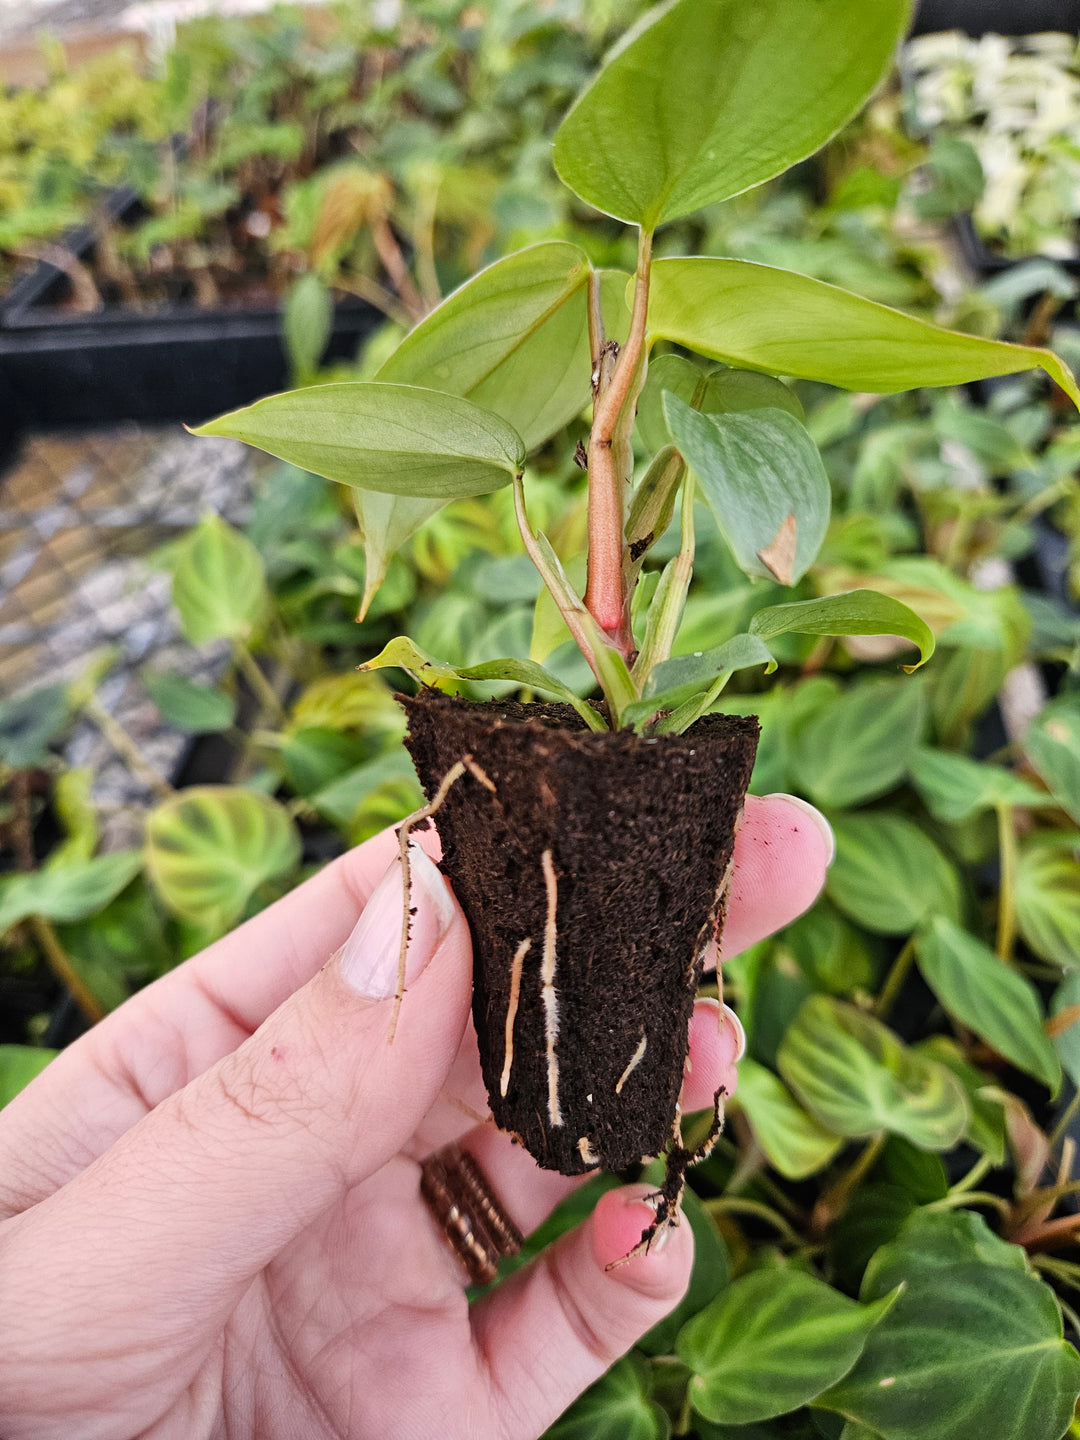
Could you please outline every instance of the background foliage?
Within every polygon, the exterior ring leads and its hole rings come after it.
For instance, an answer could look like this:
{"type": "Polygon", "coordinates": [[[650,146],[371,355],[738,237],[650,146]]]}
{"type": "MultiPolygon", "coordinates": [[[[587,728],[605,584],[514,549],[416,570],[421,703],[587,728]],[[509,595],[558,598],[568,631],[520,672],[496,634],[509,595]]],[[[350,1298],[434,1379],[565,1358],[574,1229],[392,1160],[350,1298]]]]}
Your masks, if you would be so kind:
{"type": "MultiPolygon", "coordinates": [[[[699,1435],[702,1440],[1057,1439],[1070,1429],[1078,1392],[1075,1119],[1080,1068],[1080,495],[1080,433],[1063,396],[1038,374],[890,398],[794,383],[833,492],[825,544],[796,587],[800,600],[866,586],[904,601],[932,625],[939,652],[915,677],[898,674],[910,653],[888,638],[776,637],[779,683],[765,694],[758,670],[739,671],[721,708],[762,716],[763,738],[752,789],[804,794],[831,818],[839,845],[825,895],[810,913],[726,966],[724,984],[750,1035],[726,1137],[690,1180],[698,1262],[688,1299],[553,1428],[560,1437],[699,1435]]],[[[449,504],[407,541],[357,627],[368,576],[355,518],[339,489],[287,464],[269,466],[243,532],[212,516],[160,555],[190,644],[225,643],[234,663],[218,688],[148,671],[147,691],[173,726],[222,744],[221,783],[175,791],[161,779],[140,848],[102,854],[87,774],[62,767],[57,749],[74,717],[89,712],[110,657],[94,658],[83,680],[0,705],[4,874],[0,876],[0,1103],[47,1062],[48,1007],[67,990],[90,1019],[294,885],[328,856],[408,814],[420,801],[387,677],[354,672],[399,632],[462,668],[496,655],[540,659],[580,695],[591,676],[559,633],[517,535],[508,491],[449,504]]],[[[148,214],[98,246],[99,292],[145,302],[230,275],[280,291],[293,284],[285,319],[299,378],[338,378],[318,369],[327,288],[381,296],[389,327],[347,373],[373,374],[406,322],[481,263],[544,235],[578,243],[596,264],[633,264],[615,230],[556,185],[548,137],[605,44],[642,6],[563,3],[542,17],[516,1],[471,8],[429,0],[393,33],[344,10],[314,38],[296,13],[190,27],[155,78],[103,67],[0,99],[0,182],[9,198],[0,245],[12,259],[92,210],[104,184],[137,170],[148,214]],[[179,155],[159,143],[168,131],[189,137],[179,155]],[[17,124],[34,143],[1,148],[17,124]]],[[[927,112],[927,94],[950,93],[956,50],[931,86],[932,46],[920,41],[915,92],[894,85],[813,161],[757,192],[693,213],[660,232],[660,254],[716,253],[786,265],[922,316],[1077,353],[1073,277],[1045,255],[982,281],[958,263],[951,216],[977,204],[990,166],[963,119],[927,112]]],[[[679,653],[717,648],[789,594],[767,579],[749,580],[704,522],[679,653]]],[[[530,466],[530,509],[574,577],[584,545],[584,481],[572,458],[584,426],[574,417],[530,466]]],[[[582,1215],[605,1180],[584,1188],[529,1242],[531,1251],[582,1215]]],[[[1054,234],[1075,234],[1075,198],[1054,184],[1054,234]]],[[[650,552],[644,597],[678,544],[677,526],[650,552]]],[[[1059,48],[1056,88],[1075,108],[1072,51],[1059,48]]],[[[1067,157],[1074,107],[1050,138],[1067,157]]],[[[505,693],[513,686],[466,683],[467,694],[505,693]]]]}

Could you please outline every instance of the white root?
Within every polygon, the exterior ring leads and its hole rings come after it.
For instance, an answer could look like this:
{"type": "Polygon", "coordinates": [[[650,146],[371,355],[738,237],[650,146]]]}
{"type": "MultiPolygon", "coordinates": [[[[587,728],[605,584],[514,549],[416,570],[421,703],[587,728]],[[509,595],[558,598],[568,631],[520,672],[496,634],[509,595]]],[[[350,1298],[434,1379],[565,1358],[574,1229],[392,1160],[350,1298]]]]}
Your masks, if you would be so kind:
{"type": "Polygon", "coordinates": [[[643,1059],[647,1048],[647,1035],[643,1032],[641,1039],[632,1057],[617,1083],[615,1087],[615,1094],[620,1095],[627,1080],[643,1059]]]}
{"type": "Polygon", "coordinates": [[[454,784],[467,772],[492,793],[496,794],[496,786],[469,753],[451,766],[442,779],[432,800],[406,819],[398,829],[399,855],[403,876],[403,916],[399,950],[397,985],[387,1041],[390,1045],[395,1038],[405,986],[407,952],[411,923],[412,894],[409,849],[411,831],[434,816],[441,807],[454,784]]]}
{"type": "Polygon", "coordinates": [[[519,945],[512,962],[510,992],[505,1023],[505,1058],[500,1080],[500,1095],[505,1098],[508,1092],[513,1059],[513,1032],[519,1000],[523,961],[531,946],[531,938],[525,938],[519,945]]]}
{"type": "Polygon", "coordinates": [[[550,1124],[560,1127],[563,1123],[558,1091],[559,1079],[559,1067],[555,1049],[558,1033],[558,998],[554,983],[556,970],[557,906],[557,884],[552,851],[548,848],[542,854],[542,866],[547,896],[547,915],[545,927],[541,970],[542,992],[545,1020],[545,1037],[548,1084],[548,1111],[550,1124]]]}

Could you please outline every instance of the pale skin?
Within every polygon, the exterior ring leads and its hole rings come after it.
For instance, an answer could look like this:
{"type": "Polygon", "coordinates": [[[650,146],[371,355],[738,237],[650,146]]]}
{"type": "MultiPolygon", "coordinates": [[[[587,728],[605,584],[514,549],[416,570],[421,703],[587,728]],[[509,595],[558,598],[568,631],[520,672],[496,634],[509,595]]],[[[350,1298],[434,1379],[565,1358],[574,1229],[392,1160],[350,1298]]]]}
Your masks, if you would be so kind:
{"type": "MultiPolygon", "coordinates": [[[[61,1056],[0,1114],[0,1433],[8,1440],[240,1437],[416,1440],[532,1440],[681,1298],[690,1274],[693,1243],[688,1225],[670,1231],[667,1244],[612,1270],[651,1218],[638,1185],[609,1192],[589,1219],[477,1305],[466,1304],[466,1277],[418,1195],[419,1160],[452,1140],[473,1152],[513,1221],[528,1233],[576,1183],[544,1171],[481,1117],[486,1109],[469,1012],[471,953],[465,920],[433,866],[418,887],[408,987],[393,1046],[386,1043],[397,970],[395,837],[388,831],[336,861],[283,900],[130,1000],[61,1056]],[[357,945],[344,963],[339,952],[387,869],[357,945]]],[[[737,845],[723,955],[730,955],[796,917],[819,893],[829,855],[826,833],[785,797],[749,798],[737,845]]],[[[698,1004],[683,1105],[704,1108],[719,1084],[733,1090],[737,1033],[709,1003],[698,1004]]]]}

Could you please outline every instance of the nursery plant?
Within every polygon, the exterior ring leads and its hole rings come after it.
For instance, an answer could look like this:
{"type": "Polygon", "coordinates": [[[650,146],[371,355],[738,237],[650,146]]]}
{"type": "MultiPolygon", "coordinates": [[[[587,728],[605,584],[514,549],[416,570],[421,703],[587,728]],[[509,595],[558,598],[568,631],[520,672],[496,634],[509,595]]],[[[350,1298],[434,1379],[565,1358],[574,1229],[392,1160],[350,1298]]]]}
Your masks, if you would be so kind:
{"type": "MultiPolygon", "coordinates": [[[[532,246],[481,271],[413,330],[370,382],[315,386],[269,398],[202,426],[196,434],[233,436],[353,488],[368,560],[366,606],[393,551],[445,501],[512,486],[522,540],[561,622],[590,666],[600,699],[584,702],[539,662],[504,658],[457,670],[401,636],[365,667],[401,667],[424,685],[408,702],[408,743],[430,803],[401,831],[405,873],[410,825],[437,817],[446,867],[472,925],[476,957],[474,1014],[493,1115],[545,1165],[569,1173],[624,1166],[665,1149],[668,1174],[657,1195],[657,1226],[673,1223],[688,1162],[676,1115],[691,1005],[722,915],[735,829],[755,757],[757,720],[709,713],[736,670],[776,664],[769,643],[786,634],[901,636],[916,645],[922,665],[934,649],[930,627],[896,598],[862,589],[758,609],[745,633],[688,656],[671,657],[695,561],[694,496],[700,489],[737,564],[747,574],[794,586],[816,558],[829,522],[829,480],[784,376],[810,377],[865,392],[954,383],[1042,366],[1075,401],[1080,397],[1069,371],[1053,353],[948,332],[797,274],[722,258],[654,258],[654,237],[666,222],[766,181],[816,150],[858,109],[884,73],[909,17],[907,3],[773,0],[749,18],[727,0],[680,0],[649,13],[625,38],[565,117],[555,139],[555,169],[582,201],[638,230],[636,273],[597,272],[580,249],[559,241],[532,246]],[[530,516],[524,477],[528,456],[591,400],[591,427],[577,459],[588,474],[588,542],[583,596],[530,516]],[[511,681],[544,701],[467,703],[439,694],[440,682],[511,681]],[[638,589],[643,561],[678,509],[680,546],[649,595],[638,589]],[[634,436],[649,454],[635,486],[634,436]],[[661,339],[690,352],[648,356],[661,339]]],[[[716,1139],[723,1097],[700,1154],[716,1139]]]]}
{"type": "MultiPolygon", "coordinates": [[[[543,1116],[549,1098],[543,972],[549,869],[555,879],[558,1096],[577,1100],[594,1008],[630,996],[636,1025],[623,1039],[616,1085],[661,1004],[677,1010],[698,935],[619,930],[594,993],[570,990],[585,908],[590,948],[662,869],[709,892],[655,913],[657,927],[697,905],[707,915],[722,877],[718,809],[737,809],[736,778],[704,771],[698,735],[732,715],[762,721],[752,790],[804,793],[830,815],[839,843],[826,894],[810,914],[723,968],[751,1042],[727,1128],[682,1199],[698,1254],[687,1300],[554,1427],[560,1437],[728,1440],[1058,1439],[1069,1426],[1080,1381],[1076,1339],[1071,1088],[1054,1110],[1062,1070],[1076,1084],[1079,932],[1076,671],[1080,629],[1049,597],[970,584],[982,559],[1023,556],[1033,517],[1076,505],[1070,401],[1035,372],[1041,366],[1076,393],[1050,354],[954,335],[768,266],[684,257],[679,209],[780,169],[824,136],[778,145],[791,107],[818,115],[835,50],[866,51],[859,6],[758,6],[747,46],[771,45],[757,69],[731,52],[745,6],[676,6],[651,19],[570,115],[555,157],[582,196],[649,230],[649,136],[665,138],[652,163],[671,199],[648,258],[646,326],[616,442],[630,436],[635,474],[620,492],[633,650],[589,597],[584,539],[603,461],[586,478],[570,459],[578,434],[588,462],[597,423],[588,298],[600,290],[608,387],[631,342],[635,276],[600,272],[565,238],[499,261],[460,290],[410,335],[370,386],[317,386],[329,410],[286,423],[267,449],[303,440],[309,466],[345,480],[366,533],[366,574],[332,487],[287,463],[269,470],[244,536],[210,516],[169,552],[175,603],[188,640],[232,645],[238,672],[263,689],[239,784],[188,788],[154,800],[142,849],[102,855],[85,772],[57,773],[50,745],[97,681],[0,706],[4,837],[39,845],[0,887],[6,1041],[41,1037],[16,1011],[37,949],[93,1015],[272,898],[318,860],[423,803],[397,742],[402,722],[379,675],[329,674],[383,647],[424,685],[410,723],[440,747],[425,778],[430,802],[464,755],[519,805],[520,731],[565,766],[547,780],[560,808],[548,818],[549,868],[466,764],[435,816],[459,894],[476,917],[497,906],[504,933],[476,944],[493,946],[488,1075],[494,1105],[511,1101],[524,1070],[543,1116]],[[1062,692],[1016,744],[994,730],[994,697],[1012,667],[1036,662],[1062,692]],[[518,434],[500,476],[463,444],[440,407],[449,394],[492,435],[518,434]],[[484,866],[523,856],[511,899],[470,901],[469,832],[485,838],[484,866]],[[394,402],[407,385],[428,419],[375,436],[354,401],[394,402]],[[645,172],[621,201],[575,166],[574,126],[585,122],[603,173],[645,172]],[[466,499],[365,488],[390,470],[399,478],[454,470],[466,499]],[[439,711],[461,725],[491,711],[509,757],[462,749],[439,711]],[[984,407],[960,391],[877,394],[996,373],[1021,372],[984,407]],[[694,794],[670,782],[669,746],[709,803],[690,843],[669,825],[694,794]],[[600,813],[582,813],[610,748],[619,767],[600,813]],[[505,1100],[506,1020],[525,925],[536,935],[521,961],[505,1100]],[[252,654],[295,680],[284,705],[256,676],[252,654]],[[810,437],[820,445],[834,496],[827,530],[812,505],[829,508],[810,437]],[[575,891],[574,825],[589,837],[584,883],[575,891]],[[554,594],[513,544],[518,534],[555,578],[554,594]],[[793,515],[795,560],[785,550],[769,543],[793,515]],[[672,716],[690,701],[703,718],[682,734],[672,716]],[[497,490],[472,498],[464,485],[467,466],[497,490]],[[469,709],[433,689],[500,698],[469,709]],[[723,106],[723,77],[738,97],[739,129],[723,106]],[[679,187],[696,163],[715,190],[679,187]],[[366,587],[362,629],[344,609],[366,587]],[[903,674],[933,643],[940,649],[923,671],[903,674]],[[740,671],[751,633],[766,649],[740,671]],[[773,611],[811,631],[782,633],[773,611]],[[652,620],[651,687],[642,670],[652,620]]],[[[670,1140],[670,1116],[638,1092],[653,1033],[613,1112],[605,1163],[670,1140]]],[[[194,731],[229,728],[237,686],[171,688],[147,674],[161,710],[194,731]]],[[[0,1046],[0,1102],[49,1057],[39,1046],[0,1046]]],[[[608,1180],[598,1175],[528,1243],[531,1251],[574,1222],[608,1180]]],[[[593,236],[618,228],[569,197],[593,236]]],[[[903,7],[874,6],[874,19],[900,32],[903,7]]],[[[709,1132],[707,1115],[687,1121],[687,1151],[709,1132]]],[[[869,65],[834,127],[874,84],[869,65]]],[[[536,1146],[582,1136],[547,1123],[536,1146]]],[[[669,1065],[682,1068],[674,1024],[669,1065]]]]}

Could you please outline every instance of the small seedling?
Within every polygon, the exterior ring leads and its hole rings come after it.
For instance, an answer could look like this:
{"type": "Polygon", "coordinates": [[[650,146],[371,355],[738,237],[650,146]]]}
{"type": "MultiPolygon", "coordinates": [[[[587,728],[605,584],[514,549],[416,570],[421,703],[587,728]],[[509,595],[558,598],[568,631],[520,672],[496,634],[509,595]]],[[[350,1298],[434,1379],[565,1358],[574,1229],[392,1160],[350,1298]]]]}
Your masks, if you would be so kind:
{"type": "Polygon", "coordinates": [[[696,654],[677,654],[679,626],[694,569],[696,498],[703,499],[740,569],[774,586],[799,586],[826,538],[831,486],[788,379],[806,378],[869,393],[957,383],[1040,367],[1077,403],[1080,395],[1070,371],[1052,352],[954,333],[801,275],[733,259],[655,255],[666,223],[767,181],[815,151],[859,109],[884,74],[910,17],[907,0],[677,0],[651,11],[617,48],[562,121],[553,149],[557,173],[583,201],[638,230],[635,274],[596,270],[579,247],[554,239],[499,260],[454,293],[409,334],[371,382],[321,385],[270,397],[195,432],[235,437],[353,488],[367,555],[366,609],[394,551],[447,501],[511,486],[521,538],[565,630],[540,625],[533,655],[460,668],[430,657],[402,636],[364,667],[402,667],[422,686],[409,701],[410,748],[437,817],[446,868],[472,925],[476,963],[474,1015],[493,1115],[545,1165],[569,1173],[624,1167],[666,1147],[669,1178],[657,1197],[657,1223],[673,1223],[689,1154],[678,1132],[678,1102],[693,998],[721,919],[734,839],[758,740],[756,721],[714,713],[724,687],[739,669],[776,666],[769,642],[782,635],[893,635],[911,642],[922,665],[935,647],[930,627],[899,600],[863,589],[759,607],[745,632],[696,654]],[[587,582],[579,595],[553,545],[528,517],[527,461],[591,404],[591,428],[576,457],[588,472],[587,582]],[[599,699],[583,700],[541,662],[569,635],[594,674],[599,699]],[[545,701],[466,704],[437,690],[464,681],[512,681],[545,701]],[[678,545],[639,616],[633,605],[647,556],[677,515],[678,545]]]}

